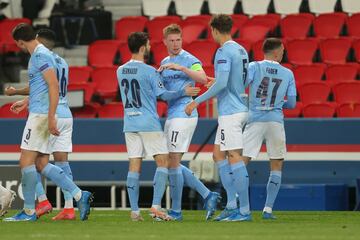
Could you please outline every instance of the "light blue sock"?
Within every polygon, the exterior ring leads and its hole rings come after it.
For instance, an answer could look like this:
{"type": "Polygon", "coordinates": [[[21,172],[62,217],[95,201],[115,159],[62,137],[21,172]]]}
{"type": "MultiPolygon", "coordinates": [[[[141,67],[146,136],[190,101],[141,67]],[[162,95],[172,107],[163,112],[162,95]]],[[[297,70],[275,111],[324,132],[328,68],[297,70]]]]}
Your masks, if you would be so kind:
{"type": "Polygon", "coordinates": [[[209,195],[210,191],[194,174],[191,170],[183,165],[181,165],[183,177],[184,179],[184,185],[185,185],[193,189],[199,193],[202,197],[204,200],[209,195]]]}
{"type": "Polygon", "coordinates": [[[39,202],[43,200],[41,199],[39,199],[39,196],[40,198],[44,196],[46,197],[45,191],[43,186],[42,183],[42,176],[41,174],[37,172],[37,176],[36,191],[36,197],[37,197],[39,201],[39,202]]]}
{"type": "Polygon", "coordinates": [[[223,186],[226,191],[227,195],[227,201],[226,208],[231,209],[237,208],[236,191],[233,181],[232,173],[230,164],[229,164],[228,160],[224,159],[226,160],[218,161],[217,164],[219,171],[220,178],[223,186]]]}
{"type": "MultiPolygon", "coordinates": [[[[55,162],[55,165],[62,169],[67,177],[71,180],[73,181],[73,177],[72,172],[70,167],[69,162],[65,161],[67,162],[55,162]]],[[[63,191],[65,201],[71,201],[73,198],[71,194],[67,191],[63,189],[62,188],[62,193],[63,191]]]]}
{"type": "Polygon", "coordinates": [[[52,181],[59,187],[69,192],[70,192],[73,197],[81,191],[73,181],[68,177],[67,177],[62,169],[52,164],[48,163],[42,171],[42,174],[52,181]]]}
{"type": "Polygon", "coordinates": [[[131,210],[134,211],[139,211],[138,201],[139,199],[139,173],[137,172],[130,172],[129,170],[127,177],[127,183],[126,181],[127,190],[130,202],[131,210]]]}
{"type": "Polygon", "coordinates": [[[161,201],[165,191],[168,177],[168,169],[163,167],[157,167],[154,178],[153,183],[154,192],[153,193],[153,200],[152,205],[156,205],[161,206],[161,201]]]}
{"type": "Polygon", "coordinates": [[[248,173],[246,167],[246,166],[243,161],[239,162],[231,165],[231,167],[233,174],[234,185],[237,193],[239,197],[240,206],[239,208],[241,215],[245,215],[250,213],[249,198],[248,190],[249,184],[249,180],[248,173]]]}
{"type": "Polygon", "coordinates": [[[170,197],[171,195],[172,205],[171,209],[176,212],[181,212],[182,195],[184,183],[184,179],[181,166],[180,166],[176,168],[170,168],[168,174],[169,172],[170,197]]]}
{"type": "Polygon", "coordinates": [[[37,180],[37,172],[34,164],[21,169],[22,177],[22,190],[24,198],[24,208],[32,210],[36,209],[35,208],[35,191],[37,180]]]}
{"type": "Polygon", "coordinates": [[[282,172],[280,171],[271,171],[270,174],[267,186],[267,196],[266,200],[265,207],[273,208],[274,203],[280,188],[281,182],[282,172]]]}

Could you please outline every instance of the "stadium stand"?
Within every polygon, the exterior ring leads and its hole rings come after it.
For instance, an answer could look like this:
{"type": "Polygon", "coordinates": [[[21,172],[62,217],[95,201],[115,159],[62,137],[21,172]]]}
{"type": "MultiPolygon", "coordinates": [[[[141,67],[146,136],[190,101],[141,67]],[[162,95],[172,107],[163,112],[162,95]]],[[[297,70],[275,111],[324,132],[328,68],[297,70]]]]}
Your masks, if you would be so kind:
{"type": "Polygon", "coordinates": [[[211,14],[221,14],[219,13],[227,14],[231,15],[234,11],[235,5],[236,5],[238,1],[236,0],[224,0],[220,1],[214,0],[208,0],[209,10],[211,14]]]}
{"type": "Polygon", "coordinates": [[[359,13],[360,11],[360,2],[356,0],[341,0],[341,2],[342,10],[346,13],[350,14],[359,13]]]}
{"type": "Polygon", "coordinates": [[[320,103],[327,102],[329,95],[330,95],[331,89],[329,85],[323,82],[315,82],[313,83],[306,83],[302,85],[299,89],[299,95],[301,102],[305,104],[316,103],[320,103]]]}
{"type": "Polygon", "coordinates": [[[279,14],[285,15],[292,14],[296,14],[300,12],[300,8],[302,1],[303,0],[294,0],[290,1],[286,0],[273,0],[274,4],[275,12],[279,14]]]}
{"type": "Polygon", "coordinates": [[[308,0],[309,4],[310,12],[317,14],[328,13],[334,12],[335,10],[335,6],[337,2],[337,0],[308,0]]]}
{"type": "Polygon", "coordinates": [[[316,39],[312,39],[308,38],[310,39],[304,39],[292,40],[285,43],[287,52],[287,57],[289,62],[296,65],[302,65],[300,64],[307,65],[312,64],[316,51],[318,48],[318,43],[316,39]]]}
{"type": "Polygon", "coordinates": [[[139,31],[143,31],[148,20],[146,17],[142,16],[127,16],[129,17],[124,17],[116,21],[115,26],[115,33],[116,39],[122,42],[127,42],[127,38],[130,33],[133,32],[139,31]]]}
{"type": "Polygon", "coordinates": [[[311,103],[309,104],[304,104],[304,106],[302,110],[303,114],[304,117],[311,118],[331,118],[333,117],[335,113],[335,106],[329,103],[311,103]]]}
{"type": "Polygon", "coordinates": [[[267,14],[268,12],[268,8],[270,4],[271,0],[243,0],[241,1],[244,14],[250,15],[250,16],[263,14],[267,14]]]}
{"type": "Polygon", "coordinates": [[[142,4],[143,10],[145,16],[149,16],[151,18],[161,16],[165,16],[167,15],[169,6],[171,2],[171,0],[142,0],[142,4]]]}
{"type": "Polygon", "coordinates": [[[320,41],[319,46],[321,58],[324,63],[331,64],[344,64],[347,62],[347,58],[352,45],[351,39],[347,38],[343,38],[329,39],[329,38],[322,41],[320,41]]]}
{"type": "Polygon", "coordinates": [[[340,36],[338,35],[341,35],[345,22],[347,18],[347,15],[343,13],[329,13],[325,14],[321,14],[315,18],[313,24],[315,36],[318,38],[335,38],[340,36]]]}
{"type": "Polygon", "coordinates": [[[316,83],[321,81],[323,77],[326,66],[325,64],[319,63],[315,63],[317,64],[307,65],[299,65],[295,67],[294,67],[293,71],[296,81],[296,83],[298,87],[304,84],[309,83],[316,83]]]}
{"type": "Polygon", "coordinates": [[[88,53],[88,61],[90,66],[95,67],[109,67],[114,66],[115,57],[117,53],[120,43],[119,41],[115,40],[100,40],[94,42],[89,46],[88,53]]]}
{"type": "Polygon", "coordinates": [[[283,18],[280,23],[281,33],[283,38],[288,39],[303,39],[307,37],[309,33],[311,25],[312,25],[313,17],[309,17],[309,15],[307,14],[297,14],[293,15],[289,15],[283,18]]]}
{"type": "Polygon", "coordinates": [[[198,15],[202,14],[201,13],[201,9],[203,5],[204,0],[175,0],[176,13],[181,16],[184,17],[198,15]]]}
{"type": "Polygon", "coordinates": [[[348,118],[360,118],[360,103],[344,103],[339,105],[336,111],[337,115],[337,117],[348,118]]]}

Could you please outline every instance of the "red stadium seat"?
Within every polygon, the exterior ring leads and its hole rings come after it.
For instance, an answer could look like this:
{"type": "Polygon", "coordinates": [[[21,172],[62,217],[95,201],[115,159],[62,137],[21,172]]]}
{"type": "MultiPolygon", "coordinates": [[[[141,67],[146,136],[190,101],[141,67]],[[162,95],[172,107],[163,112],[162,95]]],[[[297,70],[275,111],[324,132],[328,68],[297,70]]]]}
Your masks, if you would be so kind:
{"type": "Polygon", "coordinates": [[[120,102],[111,102],[99,107],[97,110],[98,117],[101,118],[123,118],[124,116],[124,111],[123,104],[120,102]]]}
{"type": "Polygon", "coordinates": [[[28,114],[28,109],[25,109],[18,114],[16,114],[10,111],[10,108],[13,103],[6,103],[0,107],[0,118],[27,118],[28,114]]]}
{"type": "Polygon", "coordinates": [[[89,81],[92,70],[92,68],[88,66],[77,67],[71,66],[69,68],[69,84],[85,84],[89,81]]]}
{"type": "Polygon", "coordinates": [[[89,83],[83,83],[69,84],[68,87],[68,91],[74,91],[83,90],[84,92],[84,99],[85,103],[90,103],[93,96],[95,89],[94,85],[91,81],[91,83],[87,82],[89,83]]]}
{"type": "Polygon", "coordinates": [[[310,104],[305,104],[303,108],[303,116],[306,118],[331,118],[334,116],[335,112],[335,108],[332,104],[328,103],[312,103],[310,104]]]}
{"type": "Polygon", "coordinates": [[[282,37],[286,39],[302,39],[306,38],[310,30],[311,25],[313,20],[309,15],[299,14],[292,14],[294,15],[289,15],[282,19],[280,23],[281,33],[282,33],[282,37]]]}
{"type": "Polygon", "coordinates": [[[321,103],[326,102],[330,94],[331,90],[330,86],[323,82],[316,82],[312,83],[307,83],[302,85],[299,89],[299,93],[301,101],[305,104],[316,103],[321,103]]]}
{"type": "Polygon", "coordinates": [[[353,47],[355,53],[355,57],[358,63],[359,61],[360,63],[360,40],[358,40],[354,42],[353,47]]]}
{"type": "Polygon", "coordinates": [[[203,102],[199,105],[197,109],[198,111],[199,117],[204,118],[212,118],[213,116],[213,99],[210,99],[210,100],[203,102]]]}
{"type": "Polygon", "coordinates": [[[215,42],[211,41],[203,41],[197,40],[188,45],[183,48],[188,51],[195,56],[202,62],[203,66],[208,66],[213,65],[213,61],[214,55],[218,47],[218,46],[215,42]]]}
{"type": "Polygon", "coordinates": [[[333,87],[333,92],[335,101],[340,104],[343,103],[360,103],[360,82],[359,82],[353,81],[355,82],[349,82],[339,83],[334,86],[333,87]]]}
{"type": "Polygon", "coordinates": [[[296,118],[301,116],[303,105],[301,102],[297,102],[296,105],[297,106],[293,109],[283,109],[284,117],[287,118],[296,118]]]}
{"type": "Polygon", "coordinates": [[[261,40],[259,41],[254,44],[253,43],[252,50],[252,60],[255,61],[260,61],[264,59],[264,54],[262,48],[263,44],[263,40],[261,40]]]}
{"type": "Polygon", "coordinates": [[[277,14],[267,14],[263,15],[256,15],[249,19],[246,23],[247,24],[256,24],[263,25],[270,28],[270,31],[273,32],[279,24],[281,19],[281,16],[277,14]]]}
{"type": "Polygon", "coordinates": [[[128,47],[128,44],[127,43],[123,43],[121,44],[120,44],[118,49],[120,54],[120,63],[123,64],[124,64],[131,59],[131,55],[132,55],[128,47]]]}
{"type": "Polygon", "coordinates": [[[357,14],[354,14],[347,19],[347,23],[348,35],[352,37],[360,38],[360,27],[359,29],[360,23],[360,13],[355,13],[357,14]]]}
{"type": "Polygon", "coordinates": [[[315,63],[311,65],[299,65],[294,68],[293,71],[297,86],[300,86],[305,83],[316,82],[320,82],[322,79],[326,66],[327,65],[319,63],[315,63]]]}
{"type": "Polygon", "coordinates": [[[164,42],[157,42],[159,43],[154,43],[151,48],[151,51],[153,56],[154,64],[158,66],[160,66],[163,59],[168,56],[168,52],[166,46],[162,43],[164,42]]]}
{"type": "Polygon", "coordinates": [[[208,26],[210,21],[211,17],[210,15],[195,15],[193,16],[189,16],[184,19],[181,23],[182,27],[183,25],[192,24],[201,24],[205,26],[208,26]]]}
{"type": "Polygon", "coordinates": [[[245,48],[245,49],[248,53],[249,54],[251,50],[253,43],[247,40],[236,38],[238,39],[234,39],[234,41],[235,41],[245,48]]]}
{"type": "Polygon", "coordinates": [[[116,40],[99,40],[90,44],[88,51],[88,57],[89,65],[95,67],[109,67],[114,66],[114,60],[117,53],[120,42],[116,40]]]}
{"type": "Polygon", "coordinates": [[[352,118],[360,118],[360,103],[346,103],[339,105],[336,111],[337,115],[337,117],[352,118]]]}
{"type": "Polygon", "coordinates": [[[160,118],[165,117],[167,117],[167,103],[162,101],[157,101],[157,111],[158,115],[160,118]]]}
{"type": "Polygon", "coordinates": [[[354,81],[356,78],[358,71],[358,65],[349,63],[349,64],[336,65],[332,65],[327,68],[325,72],[326,78],[326,82],[331,85],[333,85],[340,82],[354,81]]]}
{"type": "Polygon", "coordinates": [[[116,21],[115,26],[115,31],[116,39],[123,42],[127,42],[128,35],[132,32],[140,32],[144,31],[145,25],[148,20],[146,17],[142,16],[127,16],[129,17],[124,17],[116,21]]]}
{"type": "Polygon", "coordinates": [[[17,46],[12,37],[12,31],[17,24],[22,23],[26,23],[31,24],[31,20],[30,20],[26,18],[16,18],[14,19],[5,19],[1,21],[0,22],[0,33],[1,31],[0,38],[0,53],[13,52],[19,52],[20,50],[17,46]]]}
{"type": "Polygon", "coordinates": [[[231,17],[233,21],[233,25],[237,30],[241,29],[242,26],[249,20],[248,16],[241,14],[232,14],[231,17]]]}
{"type": "Polygon", "coordinates": [[[182,36],[183,44],[188,44],[196,40],[206,31],[207,27],[199,23],[200,24],[193,23],[195,24],[187,24],[182,26],[182,36]]]}
{"type": "Polygon", "coordinates": [[[291,63],[297,65],[307,65],[311,64],[315,54],[318,47],[318,45],[317,40],[313,39],[304,39],[302,40],[296,40],[288,41],[286,44],[286,48],[288,60],[291,63]]]}
{"type": "Polygon", "coordinates": [[[350,50],[352,44],[350,39],[346,38],[341,38],[339,39],[326,39],[320,42],[319,46],[320,50],[320,54],[323,62],[329,64],[342,64],[346,63],[346,60],[350,50]]]}
{"type": "Polygon", "coordinates": [[[79,109],[73,109],[72,112],[74,117],[77,118],[96,118],[97,113],[97,109],[101,106],[99,104],[95,103],[91,103],[87,104],[83,107],[79,109]]]}
{"type": "Polygon", "coordinates": [[[339,36],[345,23],[347,16],[346,14],[342,13],[329,13],[327,14],[322,14],[316,17],[313,23],[314,27],[315,36],[319,38],[334,38],[339,36]]]}
{"type": "Polygon", "coordinates": [[[176,16],[165,16],[161,17],[156,17],[146,23],[146,28],[149,34],[150,40],[153,41],[161,41],[163,38],[163,29],[167,26],[174,23],[179,24],[181,21],[180,17],[176,16]]]}
{"type": "Polygon", "coordinates": [[[250,24],[246,23],[240,30],[240,32],[239,39],[251,42],[252,43],[254,43],[264,39],[270,31],[272,29],[268,26],[267,26],[260,24],[250,24]]]}
{"type": "Polygon", "coordinates": [[[96,94],[103,98],[113,98],[117,95],[118,91],[118,82],[116,72],[117,68],[115,67],[108,67],[106,68],[96,68],[92,73],[92,79],[95,85],[95,94],[96,94]]]}

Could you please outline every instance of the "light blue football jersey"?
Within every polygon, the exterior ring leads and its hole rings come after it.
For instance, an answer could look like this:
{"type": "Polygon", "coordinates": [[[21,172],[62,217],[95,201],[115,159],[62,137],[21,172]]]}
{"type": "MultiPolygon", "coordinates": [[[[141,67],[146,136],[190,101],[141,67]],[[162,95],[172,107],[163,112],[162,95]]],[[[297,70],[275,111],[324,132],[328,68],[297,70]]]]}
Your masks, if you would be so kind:
{"type": "MultiPolygon", "coordinates": [[[[188,76],[188,75],[181,71],[169,70],[165,70],[161,72],[161,77],[164,84],[165,88],[172,91],[176,91],[184,88],[188,85],[195,86],[195,81],[188,76]]],[[[188,96],[184,96],[177,99],[172,100],[168,101],[168,119],[177,118],[189,118],[184,110],[187,104],[192,101],[192,97],[188,96]]],[[[179,54],[173,57],[168,56],[162,60],[161,65],[169,63],[175,63],[190,69],[194,64],[202,64],[199,60],[188,52],[182,49],[179,54]]],[[[198,115],[197,111],[193,111],[191,117],[197,117],[198,115]]]]}
{"type": "Polygon", "coordinates": [[[162,84],[159,73],[151,66],[139,61],[132,60],[117,68],[117,76],[125,114],[124,119],[124,125],[123,132],[145,132],[162,131],[162,129],[157,112],[157,97],[167,91],[162,84]]]}
{"type": "Polygon", "coordinates": [[[58,118],[72,118],[72,114],[69,107],[67,97],[67,88],[69,81],[69,67],[65,60],[59,56],[55,53],[53,53],[54,59],[55,57],[56,66],[56,70],[57,78],[59,82],[59,101],[58,106],[56,112],[58,118]]]}
{"type": "Polygon", "coordinates": [[[206,92],[194,100],[198,103],[205,101],[216,95],[218,107],[218,112],[219,116],[229,115],[241,112],[247,112],[248,109],[246,101],[245,88],[246,79],[248,63],[248,55],[245,49],[241,45],[231,40],[224,43],[222,47],[217,50],[215,58],[215,78],[216,80],[212,87],[206,92]]]}
{"type": "Polygon", "coordinates": [[[51,51],[47,49],[43,44],[39,44],[31,55],[28,66],[29,84],[29,112],[32,113],[47,114],[49,109],[48,85],[42,76],[42,72],[49,69],[53,69],[56,70],[56,62],[54,57],[51,51]]]}
{"type": "Polygon", "coordinates": [[[273,121],[283,123],[283,112],[282,112],[285,96],[296,96],[296,88],[294,76],[292,71],[282,66],[278,62],[266,60],[261,61],[257,61],[249,63],[248,76],[248,83],[250,88],[249,103],[249,122],[266,122],[273,121]]]}

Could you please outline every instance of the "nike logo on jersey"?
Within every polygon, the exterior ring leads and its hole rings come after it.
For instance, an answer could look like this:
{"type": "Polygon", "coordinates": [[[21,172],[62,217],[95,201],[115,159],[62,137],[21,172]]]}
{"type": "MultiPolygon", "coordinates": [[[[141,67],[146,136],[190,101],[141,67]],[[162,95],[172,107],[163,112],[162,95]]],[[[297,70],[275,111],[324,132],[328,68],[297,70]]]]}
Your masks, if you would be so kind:
{"type": "Polygon", "coordinates": [[[176,145],[172,143],[171,144],[175,149],[176,147],[176,145]]]}
{"type": "Polygon", "coordinates": [[[130,189],[134,190],[135,186],[127,186],[128,189],[130,189]]]}
{"type": "Polygon", "coordinates": [[[28,143],[25,139],[24,141],[28,146],[28,143]]]}

